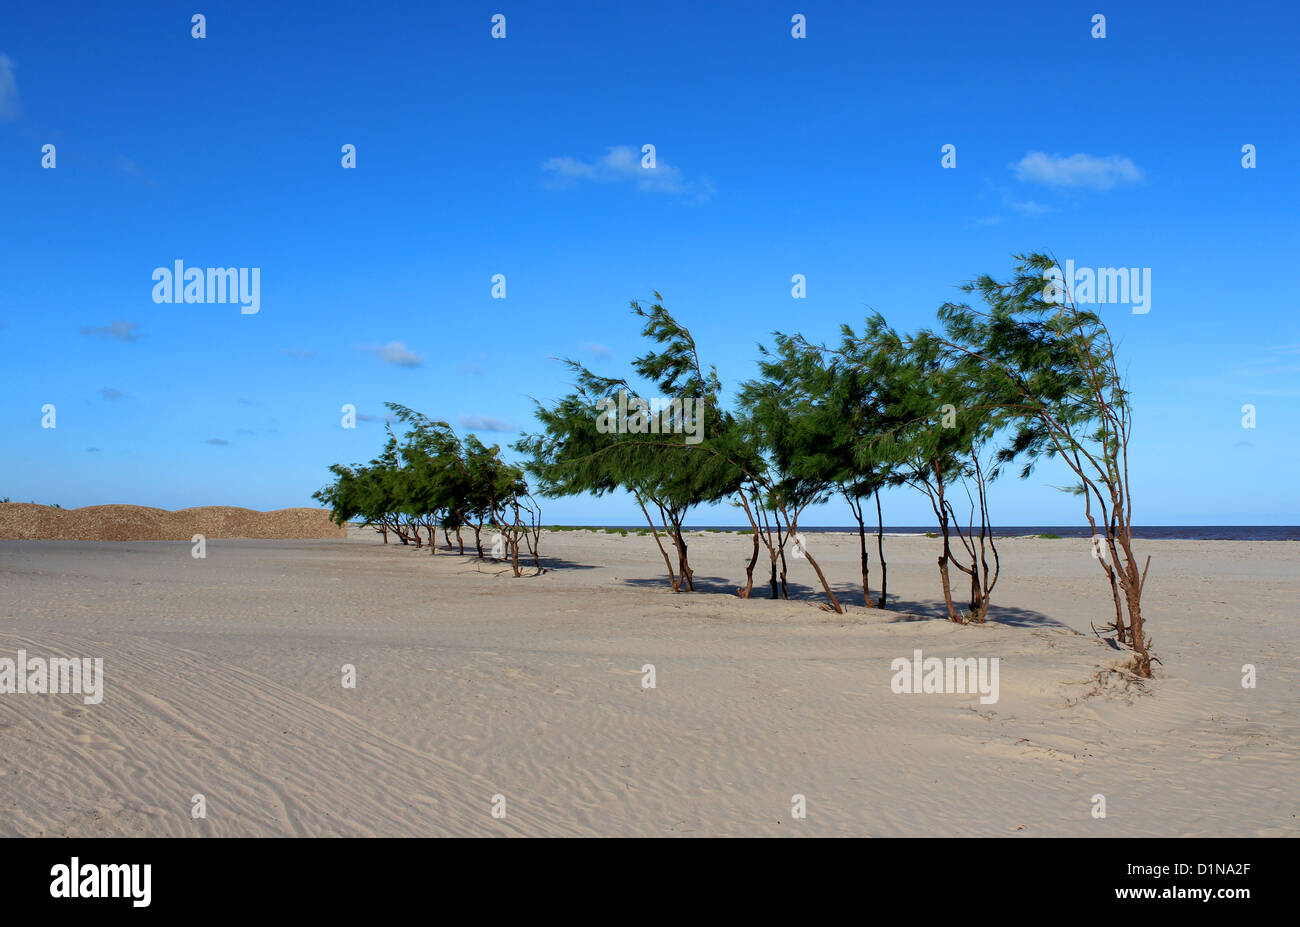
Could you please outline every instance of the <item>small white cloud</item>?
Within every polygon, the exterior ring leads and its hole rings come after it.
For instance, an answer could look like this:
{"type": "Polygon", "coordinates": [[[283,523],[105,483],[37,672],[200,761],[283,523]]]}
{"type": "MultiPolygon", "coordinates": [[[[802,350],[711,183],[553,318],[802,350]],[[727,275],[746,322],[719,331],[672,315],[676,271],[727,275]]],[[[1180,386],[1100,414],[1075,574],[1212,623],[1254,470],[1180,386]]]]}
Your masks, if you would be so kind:
{"type": "Polygon", "coordinates": [[[17,118],[20,112],[19,97],[13,62],[7,55],[0,53],[0,119],[9,120],[17,118]]]}
{"type": "Polygon", "coordinates": [[[459,421],[462,428],[473,431],[504,432],[514,430],[512,425],[499,419],[486,416],[461,416],[459,421]]]}
{"type": "Polygon", "coordinates": [[[1021,181],[1058,187],[1109,190],[1119,185],[1138,181],[1143,176],[1131,159],[1118,155],[1099,157],[1081,153],[1069,156],[1049,155],[1042,152],[1032,151],[1012,166],[1021,181]]]}
{"type": "Polygon", "coordinates": [[[365,346],[359,349],[373,356],[386,363],[404,367],[420,367],[424,362],[424,358],[407,348],[403,342],[397,341],[391,341],[385,346],[365,346]]]}
{"type": "Polygon", "coordinates": [[[1009,206],[1018,213],[1025,216],[1038,216],[1053,211],[1051,207],[1032,201],[1013,201],[1009,201],[1009,206]]]}
{"type": "Polygon", "coordinates": [[[699,201],[707,201],[715,190],[709,181],[688,182],[680,170],[656,158],[656,166],[652,168],[643,167],[640,153],[629,146],[615,146],[608,149],[606,154],[595,162],[584,162],[569,156],[554,157],[542,162],[541,169],[549,175],[549,186],[566,187],[583,180],[601,183],[631,183],[641,191],[680,195],[692,195],[699,201]]]}
{"type": "Polygon", "coordinates": [[[91,335],[105,339],[132,342],[138,341],[140,336],[135,331],[141,327],[139,323],[129,322],[122,320],[118,320],[106,326],[82,327],[80,334],[85,335],[91,335]]]}

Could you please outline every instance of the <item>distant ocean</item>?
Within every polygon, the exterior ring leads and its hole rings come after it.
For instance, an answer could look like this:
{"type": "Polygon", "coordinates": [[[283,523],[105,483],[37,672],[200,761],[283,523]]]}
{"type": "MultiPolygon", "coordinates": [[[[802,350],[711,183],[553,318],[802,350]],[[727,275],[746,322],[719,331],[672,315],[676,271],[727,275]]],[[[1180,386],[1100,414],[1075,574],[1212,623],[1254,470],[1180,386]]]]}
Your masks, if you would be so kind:
{"type": "MultiPolygon", "coordinates": [[[[1133,526],[1133,537],[1141,539],[1239,540],[1267,541],[1282,540],[1300,540],[1300,526],[1133,526]]],[[[1089,527],[1071,526],[1009,526],[994,529],[995,537],[1007,537],[1048,534],[1068,538],[1088,538],[1091,534],[1089,527]]],[[[924,534],[938,531],[932,526],[885,526],[886,535],[907,535],[924,534]]],[[[856,533],[858,528],[839,526],[829,527],[801,526],[801,532],[823,532],[856,533]]],[[[747,526],[707,526],[689,525],[690,530],[750,531],[747,526]]],[[[614,526],[633,530],[646,528],[642,525],[614,526]]],[[[868,526],[868,534],[875,534],[875,526],[868,526]]]]}

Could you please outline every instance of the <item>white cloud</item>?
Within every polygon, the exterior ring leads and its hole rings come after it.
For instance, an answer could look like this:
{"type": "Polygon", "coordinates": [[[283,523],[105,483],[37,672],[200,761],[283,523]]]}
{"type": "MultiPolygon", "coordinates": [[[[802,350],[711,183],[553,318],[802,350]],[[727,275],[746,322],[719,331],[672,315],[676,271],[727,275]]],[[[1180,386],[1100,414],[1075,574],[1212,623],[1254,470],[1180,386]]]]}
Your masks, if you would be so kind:
{"type": "Polygon", "coordinates": [[[391,341],[385,346],[365,346],[359,349],[376,357],[385,363],[406,367],[418,367],[424,363],[424,358],[407,348],[403,342],[397,341],[391,341]]]}
{"type": "Polygon", "coordinates": [[[583,345],[583,349],[598,359],[610,359],[613,355],[613,351],[608,347],[602,344],[594,342],[588,342],[583,345]]]}
{"type": "Polygon", "coordinates": [[[1121,184],[1137,182],[1143,176],[1131,159],[1118,155],[1099,157],[1081,153],[1069,156],[1049,155],[1042,152],[1032,151],[1012,166],[1021,181],[1059,187],[1109,190],[1121,184]]]}
{"type": "Polygon", "coordinates": [[[117,320],[106,326],[82,327],[80,334],[85,335],[92,335],[106,339],[133,342],[140,340],[136,330],[140,328],[140,324],[123,320],[117,320]]]}
{"type": "Polygon", "coordinates": [[[541,167],[550,177],[550,185],[557,187],[570,186],[579,181],[591,181],[601,183],[631,183],[641,191],[681,195],[693,195],[698,201],[707,201],[715,190],[707,180],[688,182],[680,169],[670,166],[657,157],[655,168],[642,167],[640,153],[629,146],[614,146],[601,158],[594,162],[584,162],[568,156],[550,158],[542,163],[541,167]]]}
{"type": "Polygon", "coordinates": [[[8,120],[17,118],[20,110],[19,97],[13,62],[7,55],[0,53],[0,119],[8,120]]]}
{"type": "Polygon", "coordinates": [[[461,416],[459,421],[462,428],[473,431],[503,432],[512,431],[514,426],[499,419],[486,416],[461,416]]]}
{"type": "Polygon", "coordinates": [[[1052,211],[1052,208],[1038,203],[1034,201],[1017,201],[1011,200],[1008,205],[1015,211],[1025,216],[1037,216],[1052,211]]]}

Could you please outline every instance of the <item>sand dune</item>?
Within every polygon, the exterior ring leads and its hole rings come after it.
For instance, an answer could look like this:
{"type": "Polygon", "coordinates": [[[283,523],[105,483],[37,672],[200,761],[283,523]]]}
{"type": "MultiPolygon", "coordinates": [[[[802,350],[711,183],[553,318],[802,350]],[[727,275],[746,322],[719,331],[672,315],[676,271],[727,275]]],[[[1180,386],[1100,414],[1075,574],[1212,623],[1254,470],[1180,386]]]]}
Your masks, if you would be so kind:
{"type": "Polygon", "coordinates": [[[27,503],[0,503],[0,539],[129,541],[136,540],[188,540],[197,533],[209,539],[227,538],[296,539],[342,537],[347,531],[329,521],[329,512],[321,509],[290,508],[264,512],[239,507],[219,506],[194,507],[172,511],[135,505],[102,505],[71,509],[63,509],[27,503]]]}
{"type": "MultiPolygon", "coordinates": [[[[1001,547],[1005,572],[988,626],[960,628],[938,618],[933,540],[900,537],[886,548],[897,609],[881,612],[854,605],[842,616],[819,609],[808,565],[794,564],[797,601],[739,600],[721,592],[674,596],[661,582],[662,561],[649,538],[580,532],[546,534],[547,574],[515,580],[499,565],[392,545],[357,530],[349,540],[217,541],[196,561],[184,543],[0,542],[0,651],[104,657],[105,695],[97,706],[70,695],[0,695],[0,835],[1298,835],[1300,724],[1294,710],[1300,671],[1295,649],[1296,543],[1143,541],[1153,558],[1146,605],[1162,667],[1144,684],[1113,670],[1121,656],[1090,632],[1106,619],[1110,599],[1085,541],[1009,539],[1001,547]],[[1000,700],[985,705],[974,695],[904,695],[891,692],[891,661],[917,648],[934,655],[1000,659],[1000,700]],[[1259,687],[1240,687],[1244,663],[1258,666],[1259,687]],[[790,817],[794,794],[807,797],[807,820],[790,817]],[[193,795],[205,795],[207,818],[190,818],[193,795]],[[343,663],[357,667],[356,689],[341,686],[343,663]],[[644,665],[656,666],[657,688],[641,688],[644,665]],[[506,818],[491,817],[492,796],[505,795],[506,818]],[[1097,793],[1107,797],[1107,818],[1090,814],[1097,793]]],[[[743,537],[700,534],[690,547],[702,587],[735,588],[749,550],[743,537]]],[[[852,536],[808,535],[824,569],[851,603],[857,570],[852,536]]]]}

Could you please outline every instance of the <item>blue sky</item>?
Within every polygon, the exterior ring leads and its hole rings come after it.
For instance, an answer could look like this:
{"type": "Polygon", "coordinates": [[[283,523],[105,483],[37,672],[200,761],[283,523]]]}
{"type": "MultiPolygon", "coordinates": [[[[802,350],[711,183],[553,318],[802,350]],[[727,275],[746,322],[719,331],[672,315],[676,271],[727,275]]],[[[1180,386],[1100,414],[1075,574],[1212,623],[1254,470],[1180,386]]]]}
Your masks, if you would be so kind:
{"type": "MultiPolygon", "coordinates": [[[[1300,453],[1300,324],[1294,284],[1300,200],[1297,42],[1300,10],[1293,2],[972,4],[752,3],[430,3],[8,4],[0,14],[0,343],[5,355],[0,496],[58,504],[239,505],[262,509],[309,504],[330,463],[368,460],[383,442],[382,402],[393,399],[504,445],[532,426],[532,399],[553,400],[569,388],[557,355],[620,372],[642,348],[627,302],[659,290],[730,388],[755,373],[756,345],[778,329],[826,340],[874,307],[902,330],[928,325],[959,283],[983,272],[1007,276],[1015,253],[1047,248],[1081,266],[1151,268],[1150,312],[1104,306],[1135,394],[1134,491],[1138,524],[1300,524],[1293,478],[1300,453]],[[152,272],[179,259],[189,266],[260,267],[261,311],[245,315],[233,304],[154,304],[152,272]],[[375,420],[339,427],[344,402],[375,420]],[[656,145],[656,170],[640,169],[641,145],[656,145]],[[193,12],[207,15],[207,38],[191,38],[193,12]],[[791,14],[807,16],[807,39],[791,37],[791,14]],[[490,38],[492,14],[506,15],[507,38],[490,38]],[[807,299],[790,297],[794,273],[806,275],[807,299]],[[506,300],[491,298],[492,275],[506,275],[506,300]],[[357,168],[341,168],[342,145],[356,145],[357,168]],[[41,168],[42,145],[56,145],[56,169],[41,168]],[[1106,15],[1106,38],[1091,37],[1093,13],[1106,15]],[[956,145],[957,167],[940,167],[943,145],[956,145]],[[56,405],[57,428],[41,428],[44,404],[56,405]],[[1244,144],[1256,146],[1257,168],[1241,167],[1244,144]],[[1257,428],[1241,427],[1245,403],[1256,406],[1257,428]]],[[[995,486],[993,520],[1004,525],[1080,523],[1077,502],[1054,490],[1066,477],[1047,470],[995,486]]],[[[636,523],[640,513],[625,499],[545,501],[546,522],[636,523]]],[[[928,503],[901,489],[885,499],[888,523],[927,524],[928,503]]],[[[842,503],[805,517],[804,524],[845,524],[849,514],[842,503]]],[[[700,512],[696,523],[740,523],[735,511],[700,512]]]]}

